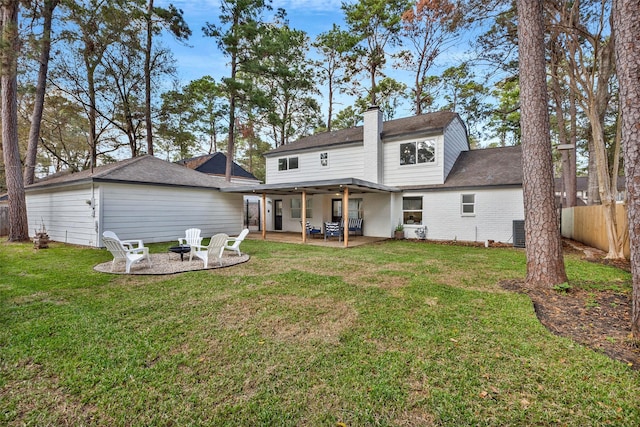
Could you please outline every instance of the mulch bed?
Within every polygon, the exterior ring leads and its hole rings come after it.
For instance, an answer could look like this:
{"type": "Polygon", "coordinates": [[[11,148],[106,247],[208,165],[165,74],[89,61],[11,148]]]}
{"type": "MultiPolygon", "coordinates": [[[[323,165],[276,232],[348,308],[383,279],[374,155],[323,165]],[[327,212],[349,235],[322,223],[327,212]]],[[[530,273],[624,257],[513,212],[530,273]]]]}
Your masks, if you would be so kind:
{"type": "MultiPolygon", "coordinates": [[[[635,370],[640,369],[640,350],[631,340],[631,294],[608,290],[604,291],[589,291],[573,287],[564,292],[551,289],[533,289],[526,286],[522,280],[506,280],[499,284],[505,289],[525,293],[531,298],[538,318],[543,325],[554,334],[569,338],[596,351],[600,351],[613,359],[626,363],[635,370]]],[[[604,259],[604,254],[571,241],[565,241],[564,252],[580,251],[585,254],[586,260],[605,264],[630,271],[629,261],[619,261],[613,262],[604,259]]]]}
{"type": "Polygon", "coordinates": [[[630,295],[618,293],[611,291],[586,291],[581,289],[571,288],[567,293],[549,289],[535,289],[527,288],[522,280],[510,280],[499,283],[505,289],[525,293],[531,298],[538,318],[543,325],[554,334],[572,339],[580,344],[601,352],[616,360],[626,363],[634,369],[640,369],[640,349],[633,344],[630,338],[631,331],[630,308],[630,295]]]}

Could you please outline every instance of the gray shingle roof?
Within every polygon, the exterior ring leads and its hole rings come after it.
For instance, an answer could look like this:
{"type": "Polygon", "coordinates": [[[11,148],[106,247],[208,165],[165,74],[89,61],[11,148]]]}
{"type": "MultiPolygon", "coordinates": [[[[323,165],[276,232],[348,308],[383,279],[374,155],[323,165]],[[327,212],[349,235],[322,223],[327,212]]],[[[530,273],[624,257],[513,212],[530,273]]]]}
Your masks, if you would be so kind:
{"type": "Polygon", "coordinates": [[[501,186],[522,186],[523,181],[522,162],[522,153],[521,146],[505,147],[480,149],[467,151],[460,154],[444,183],[439,185],[421,186],[412,186],[400,187],[406,190],[411,189],[443,189],[501,186]]]}
{"type": "MultiPolygon", "coordinates": [[[[421,115],[387,121],[383,123],[382,139],[391,138],[398,136],[422,133],[435,133],[443,131],[452,121],[458,117],[457,113],[446,111],[440,111],[421,115]]],[[[275,155],[286,152],[332,146],[353,143],[362,143],[363,139],[363,126],[360,126],[351,128],[329,132],[320,133],[299,139],[299,140],[289,144],[283,145],[266,153],[265,156],[275,155]]]]}
{"type": "Polygon", "coordinates": [[[34,189],[68,185],[85,182],[119,182],[176,186],[191,187],[199,187],[216,189],[237,186],[238,184],[226,182],[222,177],[210,176],[151,156],[145,155],[97,167],[92,170],[84,170],[76,173],[64,172],[46,177],[33,184],[26,187],[27,191],[34,189]]]}

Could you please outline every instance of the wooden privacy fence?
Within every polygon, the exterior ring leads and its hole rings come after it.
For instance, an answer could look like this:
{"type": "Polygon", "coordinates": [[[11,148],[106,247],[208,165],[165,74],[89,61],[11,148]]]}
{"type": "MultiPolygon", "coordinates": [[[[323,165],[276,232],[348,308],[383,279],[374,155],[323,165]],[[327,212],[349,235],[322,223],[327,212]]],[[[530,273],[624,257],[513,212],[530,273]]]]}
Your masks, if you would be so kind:
{"type": "MultiPolygon", "coordinates": [[[[594,205],[592,206],[582,206],[562,209],[561,233],[563,237],[569,238],[606,252],[609,248],[605,224],[603,205],[594,205]]],[[[624,255],[628,260],[630,256],[629,243],[629,232],[626,208],[624,204],[616,204],[616,214],[617,230],[618,236],[622,236],[624,244],[624,255]]]]}

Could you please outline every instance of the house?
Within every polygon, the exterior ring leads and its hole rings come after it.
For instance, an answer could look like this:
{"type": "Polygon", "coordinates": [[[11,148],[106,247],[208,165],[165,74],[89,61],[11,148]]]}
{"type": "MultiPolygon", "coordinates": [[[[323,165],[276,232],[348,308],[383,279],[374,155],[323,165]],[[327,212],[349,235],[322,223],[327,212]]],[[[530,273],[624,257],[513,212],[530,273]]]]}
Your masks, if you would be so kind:
{"type": "Polygon", "coordinates": [[[196,227],[201,229],[204,237],[223,232],[231,235],[238,234],[242,228],[243,196],[239,194],[219,191],[224,188],[236,187],[240,184],[226,182],[224,178],[208,175],[146,155],[74,173],[62,173],[49,176],[25,188],[30,236],[44,224],[51,240],[95,247],[102,247],[101,234],[107,230],[113,231],[122,239],[141,239],[147,243],[174,241],[183,236],[187,228],[196,227]]]}
{"type": "MultiPolygon", "coordinates": [[[[576,190],[577,206],[587,205],[589,201],[588,193],[589,187],[589,180],[588,176],[578,176],[576,179],[576,190]]],[[[621,203],[625,200],[626,197],[625,176],[618,176],[616,180],[617,191],[616,192],[616,202],[621,203]]],[[[555,178],[554,182],[556,199],[560,200],[561,195],[563,202],[566,198],[566,195],[564,191],[564,184],[562,178],[555,178]]]]}
{"type": "MultiPolygon", "coordinates": [[[[176,162],[178,164],[205,174],[222,177],[226,176],[226,164],[227,158],[225,154],[221,152],[204,155],[188,159],[184,159],[176,162]]],[[[259,184],[260,180],[251,173],[247,171],[235,162],[232,162],[231,182],[241,183],[250,185],[253,184],[259,184]]]]}
{"type": "Polygon", "coordinates": [[[266,183],[251,188],[225,189],[221,191],[245,191],[262,195],[265,205],[270,200],[265,221],[268,230],[301,231],[301,221],[308,221],[317,227],[328,221],[338,221],[343,217],[363,219],[363,235],[390,238],[397,225],[402,223],[406,238],[424,236],[428,239],[513,242],[514,221],[524,220],[522,181],[522,153],[520,147],[510,147],[470,150],[466,128],[458,115],[452,112],[438,112],[383,122],[381,110],[374,107],[365,112],[363,126],[313,135],[266,152],[266,183]]]}

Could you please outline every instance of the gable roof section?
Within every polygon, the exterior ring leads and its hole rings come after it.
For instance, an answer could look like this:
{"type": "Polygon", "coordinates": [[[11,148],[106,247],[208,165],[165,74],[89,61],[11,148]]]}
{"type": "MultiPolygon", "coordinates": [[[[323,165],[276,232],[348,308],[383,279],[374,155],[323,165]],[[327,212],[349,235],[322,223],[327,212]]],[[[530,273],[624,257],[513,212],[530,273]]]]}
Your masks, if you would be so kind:
{"type": "Polygon", "coordinates": [[[451,171],[443,184],[426,186],[402,186],[403,190],[436,189],[449,190],[459,188],[494,187],[503,187],[508,186],[521,187],[523,182],[522,161],[522,150],[520,146],[479,149],[461,152],[451,171]]]}
{"type": "MultiPolygon", "coordinates": [[[[431,134],[441,132],[455,119],[458,117],[457,113],[446,111],[441,111],[387,121],[383,123],[383,130],[381,134],[382,140],[406,135],[423,134],[431,134]]],[[[324,132],[302,138],[295,142],[278,147],[264,154],[267,157],[295,151],[327,147],[363,142],[363,126],[356,127],[328,132],[324,132]]]]}
{"type": "Polygon", "coordinates": [[[176,164],[165,161],[149,155],[145,155],[93,168],[93,173],[90,169],[74,173],[64,172],[46,177],[33,184],[26,187],[27,191],[45,188],[67,186],[90,182],[114,182],[136,184],[144,184],[217,189],[236,186],[237,184],[227,182],[222,178],[203,174],[176,164]]]}
{"type": "MultiPolygon", "coordinates": [[[[202,173],[213,175],[225,176],[226,172],[226,162],[227,158],[225,154],[217,151],[216,153],[204,155],[188,159],[184,159],[176,162],[178,164],[202,173]]],[[[243,168],[234,161],[232,169],[232,177],[251,179],[259,181],[255,176],[243,168]]]]}

